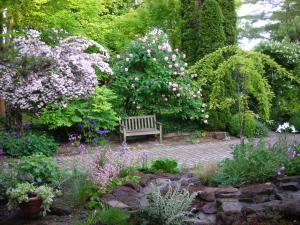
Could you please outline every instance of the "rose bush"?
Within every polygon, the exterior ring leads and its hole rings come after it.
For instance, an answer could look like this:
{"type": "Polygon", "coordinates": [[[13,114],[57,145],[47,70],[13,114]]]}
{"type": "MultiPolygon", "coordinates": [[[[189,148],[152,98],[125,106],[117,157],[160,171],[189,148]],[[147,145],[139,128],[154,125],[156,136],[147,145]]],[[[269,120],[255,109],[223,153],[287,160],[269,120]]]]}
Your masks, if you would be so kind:
{"type": "Polygon", "coordinates": [[[168,42],[168,39],[166,35],[158,31],[159,32],[152,32],[141,38],[138,38],[130,43],[125,49],[125,53],[116,56],[113,68],[114,73],[112,87],[116,93],[120,96],[124,113],[130,115],[155,113],[159,116],[166,115],[180,116],[183,119],[202,120],[207,123],[208,116],[206,113],[206,106],[202,101],[202,91],[200,86],[195,86],[192,81],[198,74],[192,74],[191,76],[186,73],[187,65],[184,60],[186,55],[180,54],[178,49],[173,50],[168,42]]]}

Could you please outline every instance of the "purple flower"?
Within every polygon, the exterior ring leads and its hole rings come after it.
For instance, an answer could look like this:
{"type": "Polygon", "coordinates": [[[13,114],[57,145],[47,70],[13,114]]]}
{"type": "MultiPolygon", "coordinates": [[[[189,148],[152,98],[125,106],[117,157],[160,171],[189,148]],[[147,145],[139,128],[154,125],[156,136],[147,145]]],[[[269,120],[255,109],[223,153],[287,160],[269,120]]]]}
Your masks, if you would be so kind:
{"type": "Polygon", "coordinates": [[[91,125],[92,126],[96,126],[97,122],[96,120],[92,120],[91,125]]]}
{"type": "Polygon", "coordinates": [[[108,130],[97,130],[96,133],[101,135],[104,136],[110,133],[110,131],[108,130]]]}
{"type": "Polygon", "coordinates": [[[80,153],[88,152],[87,151],[87,149],[85,145],[84,144],[80,144],[79,149],[80,153]]]}
{"type": "Polygon", "coordinates": [[[83,123],[79,123],[77,126],[79,130],[82,130],[84,127],[83,123]]]}

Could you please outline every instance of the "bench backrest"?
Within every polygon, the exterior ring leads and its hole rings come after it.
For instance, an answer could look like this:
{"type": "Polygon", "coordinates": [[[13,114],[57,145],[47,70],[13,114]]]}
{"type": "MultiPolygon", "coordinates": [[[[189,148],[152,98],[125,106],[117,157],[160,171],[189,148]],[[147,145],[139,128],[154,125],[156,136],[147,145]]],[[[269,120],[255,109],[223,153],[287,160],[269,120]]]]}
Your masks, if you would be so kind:
{"type": "Polygon", "coordinates": [[[154,115],[148,115],[144,116],[135,116],[126,118],[121,120],[120,122],[126,129],[127,130],[139,130],[152,129],[156,129],[157,125],[156,124],[156,116],[154,115]]]}

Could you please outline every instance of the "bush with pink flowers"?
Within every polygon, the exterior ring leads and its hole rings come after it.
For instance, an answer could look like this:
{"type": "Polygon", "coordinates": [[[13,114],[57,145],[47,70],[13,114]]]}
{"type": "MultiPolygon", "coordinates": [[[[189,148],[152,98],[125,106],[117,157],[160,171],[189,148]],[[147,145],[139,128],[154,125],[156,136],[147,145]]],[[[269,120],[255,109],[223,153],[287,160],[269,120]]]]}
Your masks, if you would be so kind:
{"type": "Polygon", "coordinates": [[[157,31],[137,39],[133,41],[125,48],[125,52],[121,55],[117,55],[114,61],[113,87],[114,91],[120,96],[124,113],[128,115],[144,114],[155,113],[159,116],[164,115],[178,116],[183,119],[200,120],[207,123],[206,105],[202,102],[202,91],[200,86],[195,86],[192,80],[197,77],[197,74],[188,75],[186,72],[188,64],[185,61],[185,54],[181,54],[178,49],[173,50],[169,43],[166,35],[157,31]]]}
{"type": "Polygon", "coordinates": [[[64,39],[59,39],[58,45],[54,46],[50,46],[41,40],[41,34],[37,31],[33,30],[29,30],[24,37],[18,37],[13,40],[14,47],[18,54],[12,62],[1,63],[0,68],[0,91],[1,95],[11,107],[24,112],[32,112],[36,113],[46,106],[56,104],[64,106],[67,100],[71,100],[79,98],[86,98],[93,94],[98,83],[96,73],[96,69],[104,73],[111,74],[112,70],[108,64],[109,57],[108,53],[101,45],[96,42],[79,37],[71,36],[64,39]],[[88,53],[89,48],[97,48],[96,53],[88,53]]]}

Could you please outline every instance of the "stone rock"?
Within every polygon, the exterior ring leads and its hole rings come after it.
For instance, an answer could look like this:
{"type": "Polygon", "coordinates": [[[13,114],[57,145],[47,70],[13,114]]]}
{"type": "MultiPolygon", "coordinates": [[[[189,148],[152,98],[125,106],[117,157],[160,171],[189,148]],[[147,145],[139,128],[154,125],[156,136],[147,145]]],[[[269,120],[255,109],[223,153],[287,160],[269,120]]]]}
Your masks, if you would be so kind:
{"type": "Polygon", "coordinates": [[[237,198],[241,195],[241,191],[240,193],[239,189],[231,187],[227,187],[229,188],[221,188],[216,191],[216,197],[219,198],[237,198]]]}
{"type": "Polygon", "coordinates": [[[279,212],[284,216],[288,218],[297,219],[299,220],[300,218],[300,199],[297,199],[293,200],[288,200],[282,201],[282,202],[279,206],[279,212]]]}
{"type": "Polygon", "coordinates": [[[72,210],[69,203],[64,201],[63,202],[63,199],[56,198],[58,199],[55,199],[50,207],[50,213],[48,214],[60,216],[70,215],[72,211],[72,210]]]}
{"type": "Polygon", "coordinates": [[[229,212],[240,213],[244,204],[238,201],[239,200],[234,198],[232,199],[218,199],[217,201],[217,205],[220,212],[229,212]]]}
{"type": "Polygon", "coordinates": [[[113,191],[109,194],[107,194],[102,197],[101,198],[101,202],[108,204],[109,201],[116,201],[121,202],[127,205],[129,209],[137,209],[141,207],[141,199],[146,195],[141,193],[140,193],[130,187],[125,186],[121,186],[113,191]]]}
{"type": "Polygon", "coordinates": [[[216,222],[216,215],[214,214],[204,214],[203,212],[199,212],[193,219],[190,220],[192,220],[191,224],[194,225],[214,225],[216,222]]]}
{"type": "Polygon", "coordinates": [[[287,182],[285,183],[281,182],[279,185],[281,189],[291,191],[295,191],[300,190],[300,183],[293,181],[289,182],[287,182]]]}
{"type": "Polygon", "coordinates": [[[215,192],[212,190],[206,190],[202,191],[199,191],[197,197],[208,202],[214,202],[216,199],[215,192]]]}
{"type": "Polygon", "coordinates": [[[154,176],[151,174],[137,173],[136,175],[140,177],[140,185],[141,187],[145,187],[149,185],[154,176]]]}
{"type": "Polygon", "coordinates": [[[232,212],[228,211],[230,212],[218,212],[217,215],[217,225],[231,225],[237,222],[237,221],[241,221],[243,220],[243,216],[242,213],[238,212],[232,212]]]}
{"type": "Polygon", "coordinates": [[[213,134],[213,138],[214,138],[218,140],[225,140],[229,137],[228,132],[214,132],[213,134]]]}
{"type": "Polygon", "coordinates": [[[127,182],[129,183],[125,183],[123,186],[129,187],[133,189],[138,192],[140,192],[141,187],[137,184],[132,182],[127,182]]]}
{"type": "Polygon", "coordinates": [[[285,177],[278,177],[277,179],[278,183],[283,183],[296,182],[300,183],[300,176],[289,176],[285,177]]]}
{"type": "Polygon", "coordinates": [[[191,193],[199,192],[204,190],[206,187],[200,183],[198,184],[193,184],[188,187],[188,191],[191,193]]]}
{"type": "Polygon", "coordinates": [[[202,211],[206,214],[215,214],[217,211],[217,207],[216,202],[209,202],[207,203],[202,207],[202,211]]]}
{"type": "Polygon", "coordinates": [[[126,209],[130,207],[122,202],[115,200],[111,200],[107,202],[108,205],[112,207],[117,208],[126,209]]]}
{"type": "Polygon", "coordinates": [[[245,215],[253,214],[264,213],[278,209],[278,208],[281,203],[281,201],[277,200],[272,200],[274,201],[264,202],[265,203],[252,204],[244,205],[242,208],[242,213],[245,215]]]}
{"type": "Polygon", "coordinates": [[[265,202],[271,200],[270,197],[271,194],[274,194],[274,185],[270,183],[266,183],[264,184],[260,184],[247,186],[240,189],[241,193],[239,200],[245,202],[253,202],[258,203],[265,202]]]}

